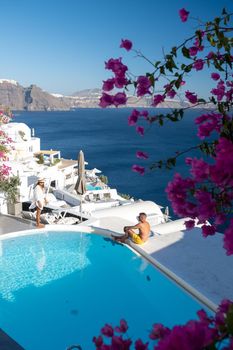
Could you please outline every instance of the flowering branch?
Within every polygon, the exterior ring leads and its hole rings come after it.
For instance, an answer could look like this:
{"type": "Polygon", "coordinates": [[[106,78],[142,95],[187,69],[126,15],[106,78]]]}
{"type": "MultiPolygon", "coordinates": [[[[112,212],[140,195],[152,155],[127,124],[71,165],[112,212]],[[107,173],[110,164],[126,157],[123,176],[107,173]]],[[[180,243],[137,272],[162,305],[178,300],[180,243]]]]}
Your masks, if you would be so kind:
{"type": "Polygon", "coordinates": [[[175,326],[171,329],[158,323],[153,325],[149,334],[149,338],[146,342],[141,340],[140,338],[134,341],[125,334],[129,326],[125,320],[120,320],[120,326],[114,327],[107,323],[101,330],[101,335],[93,337],[93,342],[95,345],[96,350],[127,350],[131,349],[140,350],[148,350],[149,347],[155,350],[188,350],[192,349],[199,350],[214,350],[218,349],[231,350],[233,349],[233,302],[224,299],[219,306],[215,316],[210,316],[203,310],[197,311],[198,319],[189,321],[184,325],[175,326]]]}
{"type": "MultiPolygon", "coordinates": [[[[207,103],[211,104],[211,109],[202,114],[195,120],[198,130],[197,136],[203,141],[198,145],[192,147],[188,150],[176,153],[176,156],[157,161],[148,166],[149,170],[164,167],[170,169],[175,166],[177,158],[190,150],[198,149],[210,158],[210,163],[198,158],[186,158],[186,164],[190,166],[190,177],[183,179],[178,173],[168,185],[166,191],[175,213],[180,216],[188,216],[192,219],[186,227],[192,228],[196,219],[202,224],[202,231],[204,236],[215,233],[217,229],[223,222],[229,223],[224,235],[224,246],[228,255],[233,254],[233,217],[224,215],[233,204],[233,120],[231,112],[233,101],[233,81],[229,71],[233,68],[233,57],[231,53],[233,45],[232,39],[229,35],[233,30],[229,24],[233,14],[223,9],[222,16],[206,23],[191,36],[181,44],[172,48],[162,61],[153,62],[145,57],[141,52],[134,49],[131,40],[122,40],[121,47],[134,52],[153,66],[153,71],[133,78],[129,75],[127,66],[123,64],[121,59],[110,59],[106,64],[106,68],[114,72],[114,77],[104,82],[103,91],[111,91],[114,87],[125,90],[112,96],[104,92],[100,100],[100,106],[104,108],[113,104],[117,107],[121,104],[125,105],[127,101],[126,92],[129,86],[133,86],[138,97],[147,96],[151,101],[151,107],[156,107],[163,103],[167,97],[173,99],[185,84],[185,79],[190,71],[198,72],[204,69],[213,68],[217,71],[211,73],[210,77],[214,85],[211,91],[208,100],[203,98],[193,91],[185,90],[185,97],[189,105],[166,114],[157,114],[150,115],[149,111],[139,111],[134,109],[128,119],[129,126],[135,126],[138,135],[145,136],[145,130],[144,123],[151,125],[156,122],[162,127],[165,121],[178,122],[184,117],[186,110],[200,105],[209,107],[207,103]],[[155,89],[163,78],[166,82],[161,91],[155,95],[155,89]],[[211,143],[205,140],[210,137],[212,138],[211,143]],[[210,46],[213,51],[208,51],[210,46]]],[[[150,156],[145,151],[137,151],[137,158],[147,162],[150,156]]],[[[190,13],[182,8],[179,13],[182,22],[187,22],[190,13]]],[[[134,165],[132,169],[142,175],[146,173],[146,167],[141,165],[134,165]]]]}

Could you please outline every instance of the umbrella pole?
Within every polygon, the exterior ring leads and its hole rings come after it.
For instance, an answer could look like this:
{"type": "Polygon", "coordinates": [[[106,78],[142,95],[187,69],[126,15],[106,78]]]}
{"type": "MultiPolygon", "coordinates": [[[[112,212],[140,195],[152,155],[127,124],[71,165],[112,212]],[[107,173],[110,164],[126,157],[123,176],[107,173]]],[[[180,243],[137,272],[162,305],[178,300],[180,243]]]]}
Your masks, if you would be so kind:
{"type": "Polygon", "coordinates": [[[82,223],[82,194],[81,196],[80,209],[81,214],[80,219],[82,223]]]}

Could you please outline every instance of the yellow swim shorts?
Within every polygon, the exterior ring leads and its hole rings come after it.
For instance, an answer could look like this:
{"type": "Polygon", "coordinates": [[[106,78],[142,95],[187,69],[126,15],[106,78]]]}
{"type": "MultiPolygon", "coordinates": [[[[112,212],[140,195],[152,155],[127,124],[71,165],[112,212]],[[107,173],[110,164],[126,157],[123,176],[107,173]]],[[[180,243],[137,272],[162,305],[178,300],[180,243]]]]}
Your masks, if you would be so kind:
{"type": "Polygon", "coordinates": [[[144,242],[138,234],[133,233],[132,235],[131,233],[131,237],[132,241],[136,244],[143,244],[144,242]]]}

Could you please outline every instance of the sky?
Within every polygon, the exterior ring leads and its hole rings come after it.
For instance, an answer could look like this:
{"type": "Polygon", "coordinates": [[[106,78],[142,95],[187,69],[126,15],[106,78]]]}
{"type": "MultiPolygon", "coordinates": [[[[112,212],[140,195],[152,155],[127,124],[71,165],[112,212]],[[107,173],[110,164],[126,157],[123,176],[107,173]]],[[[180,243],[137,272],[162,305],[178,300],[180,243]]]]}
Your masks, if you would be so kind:
{"type": "MultiPolygon", "coordinates": [[[[135,54],[126,52],[119,47],[122,38],[129,39],[133,42],[134,48],[140,50],[147,57],[152,60],[159,60],[170,47],[183,42],[185,38],[197,28],[197,21],[182,23],[179,18],[178,13],[179,9],[183,7],[189,11],[191,16],[205,20],[211,19],[220,14],[223,6],[233,13],[233,0],[168,0],[164,1],[158,0],[49,0],[0,0],[1,27],[0,32],[0,45],[1,49],[0,62],[0,79],[14,79],[25,87],[34,84],[49,92],[68,95],[80,90],[92,88],[101,88],[103,80],[111,77],[110,72],[105,70],[103,63],[112,57],[116,58],[121,57],[135,75],[139,75],[148,70],[148,64],[140,58],[136,58],[135,54]]],[[[204,78],[200,85],[200,77],[190,77],[194,89],[199,86],[203,91],[209,88],[204,78]]]]}

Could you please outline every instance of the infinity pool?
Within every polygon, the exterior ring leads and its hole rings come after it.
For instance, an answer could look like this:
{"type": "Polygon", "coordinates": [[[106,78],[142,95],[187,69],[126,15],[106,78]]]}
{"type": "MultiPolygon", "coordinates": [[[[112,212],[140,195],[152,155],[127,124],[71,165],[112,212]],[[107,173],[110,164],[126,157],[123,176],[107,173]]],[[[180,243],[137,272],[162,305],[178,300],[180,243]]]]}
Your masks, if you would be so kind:
{"type": "Polygon", "coordinates": [[[90,184],[88,184],[87,183],[86,188],[88,191],[96,190],[100,190],[103,189],[99,186],[94,186],[90,184]]]}
{"type": "Polygon", "coordinates": [[[183,323],[192,318],[196,318],[196,311],[203,307],[195,300],[169,279],[125,246],[115,243],[108,239],[98,235],[69,232],[50,232],[17,237],[0,241],[0,327],[27,350],[63,350],[74,344],[80,344],[84,350],[94,349],[91,338],[100,334],[100,330],[106,322],[117,326],[121,318],[127,319],[129,326],[128,335],[140,337],[146,340],[152,325],[157,322],[170,326],[183,323]]]}

